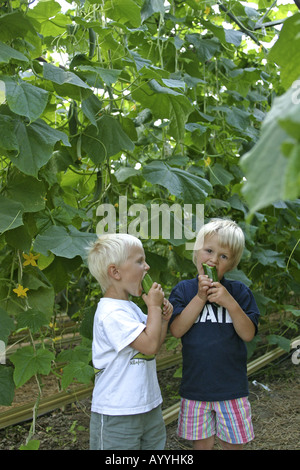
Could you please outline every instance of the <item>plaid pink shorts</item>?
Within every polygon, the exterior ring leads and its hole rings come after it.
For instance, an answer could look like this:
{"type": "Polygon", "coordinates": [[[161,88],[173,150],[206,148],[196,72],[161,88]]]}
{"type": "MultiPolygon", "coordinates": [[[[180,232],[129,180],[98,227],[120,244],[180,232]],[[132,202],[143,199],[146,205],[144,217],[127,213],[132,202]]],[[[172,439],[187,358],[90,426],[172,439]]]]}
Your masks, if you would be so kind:
{"type": "Polygon", "coordinates": [[[242,444],[250,441],[254,438],[254,434],[251,419],[251,408],[247,397],[230,400],[210,402],[189,400],[183,398],[181,401],[181,408],[179,413],[178,426],[177,432],[179,436],[188,440],[199,440],[204,439],[216,434],[223,441],[234,444],[242,444]]]}

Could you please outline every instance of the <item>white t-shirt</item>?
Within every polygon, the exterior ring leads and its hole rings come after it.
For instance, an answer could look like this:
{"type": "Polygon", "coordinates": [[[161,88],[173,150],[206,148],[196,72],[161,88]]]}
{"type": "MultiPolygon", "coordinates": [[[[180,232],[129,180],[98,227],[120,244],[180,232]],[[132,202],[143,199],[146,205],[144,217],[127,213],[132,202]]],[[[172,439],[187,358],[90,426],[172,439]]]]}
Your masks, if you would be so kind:
{"type": "Polygon", "coordinates": [[[95,368],[102,370],[96,375],[92,401],[92,411],[102,414],[111,415],[125,415],[143,413],[155,408],[162,402],[162,398],[157,378],[155,356],[146,356],[129,346],[140,334],[146,326],[147,317],[136,304],[130,301],[108,298],[101,298],[94,317],[93,341],[93,364],[95,368]]]}

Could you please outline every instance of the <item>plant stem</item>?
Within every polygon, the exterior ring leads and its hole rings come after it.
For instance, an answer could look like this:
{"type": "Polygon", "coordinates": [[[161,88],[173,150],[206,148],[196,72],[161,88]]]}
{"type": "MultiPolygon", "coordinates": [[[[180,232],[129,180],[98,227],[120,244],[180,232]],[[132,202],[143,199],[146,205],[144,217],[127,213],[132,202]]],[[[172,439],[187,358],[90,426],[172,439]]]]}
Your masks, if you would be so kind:
{"type": "Polygon", "coordinates": [[[42,392],[41,389],[42,384],[41,381],[39,374],[35,374],[35,378],[38,386],[38,395],[33,408],[33,418],[28,435],[26,441],[26,446],[30,440],[31,440],[35,433],[36,421],[38,412],[39,404],[42,392]]]}

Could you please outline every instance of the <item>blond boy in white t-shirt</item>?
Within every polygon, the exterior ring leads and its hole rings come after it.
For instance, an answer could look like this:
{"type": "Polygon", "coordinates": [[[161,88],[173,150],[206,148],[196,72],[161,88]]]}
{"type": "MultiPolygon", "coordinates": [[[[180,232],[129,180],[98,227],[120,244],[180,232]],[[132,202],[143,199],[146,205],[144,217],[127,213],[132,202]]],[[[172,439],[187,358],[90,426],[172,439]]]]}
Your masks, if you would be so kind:
{"type": "Polygon", "coordinates": [[[164,341],[173,308],[164,296],[161,286],[155,282],[147,295],[142,296],[148,310],[148,315],[144,314],[138,306],[130,300],[130,296],[141,296],[143,279],[149,269],[141,241],[135,237],[127,234],[108,234],[100,237],[89,249],[88,262],[90,272],[98,281],[104,293],[98,304],[94,319],[93,340],[93,365],[99,371],[96,375],[92,401],[90,431],[90,449],[95,450],[164,450],[166,433],[161,410],[162,399],[157,377],[155,355],[164,341]]]}

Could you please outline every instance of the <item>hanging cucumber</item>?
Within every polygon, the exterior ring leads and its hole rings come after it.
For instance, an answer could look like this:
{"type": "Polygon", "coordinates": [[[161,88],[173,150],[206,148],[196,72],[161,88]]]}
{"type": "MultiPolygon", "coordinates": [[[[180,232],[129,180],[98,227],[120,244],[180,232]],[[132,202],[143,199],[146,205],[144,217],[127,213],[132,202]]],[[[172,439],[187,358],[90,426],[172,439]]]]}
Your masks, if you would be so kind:
{"type": "Polygon", "coordinates": [[[91,28],[89,28],[89,53],[88,58],[91,60],[93,57],[95,52],[97,37],[95,31],[91,28]]]}
{"type": "Polygon", "coordinates": [[[68,118],[69,132],[70,136],[73,136],[77,134],[78,130],[78,118],[77,105],[76,101],[73,100],[70,105],[68,113],[68,118]]]}

